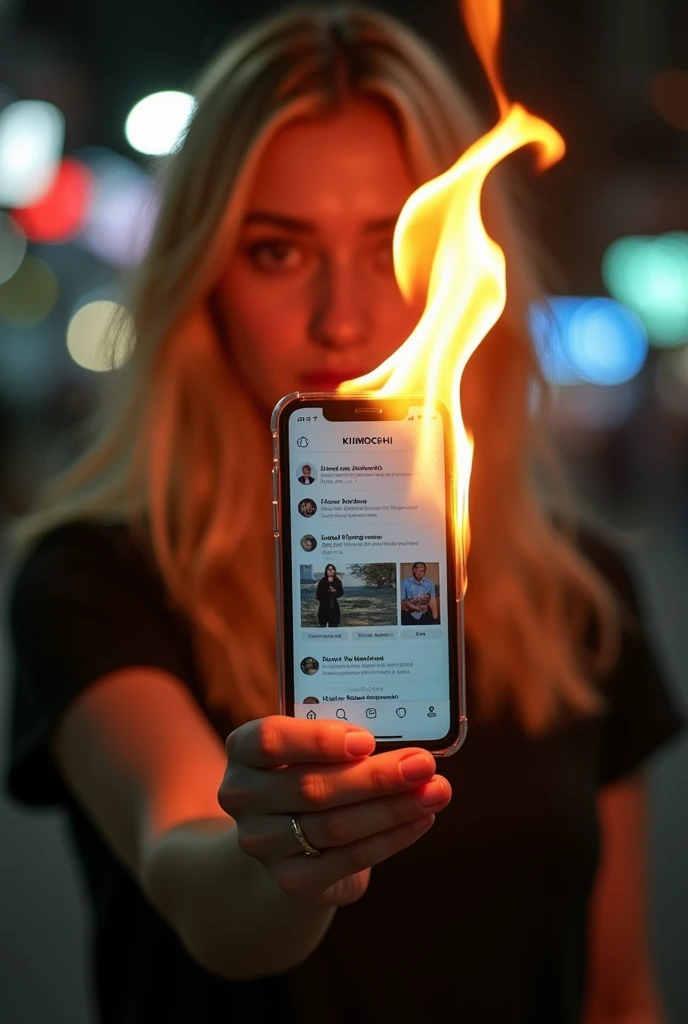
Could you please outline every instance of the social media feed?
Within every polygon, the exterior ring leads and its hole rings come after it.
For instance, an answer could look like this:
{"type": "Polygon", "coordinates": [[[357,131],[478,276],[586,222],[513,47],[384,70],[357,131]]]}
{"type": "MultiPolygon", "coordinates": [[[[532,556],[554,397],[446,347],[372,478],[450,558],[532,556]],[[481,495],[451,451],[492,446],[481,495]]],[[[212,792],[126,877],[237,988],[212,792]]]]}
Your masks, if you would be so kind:
{"type": "Polygon", "coordinates": [[[294,685],[296,717],[337,718],[368,727],[379,739],[437,739],[449,729],[449,669],[443,432],[440,416],[433,417],[428,431],[432,442],[418,458],[423,409],[410,409],[405,419],[380,422],[332,422],[324,419],[319,409],[300,410],[289,423],[294,685]]]}

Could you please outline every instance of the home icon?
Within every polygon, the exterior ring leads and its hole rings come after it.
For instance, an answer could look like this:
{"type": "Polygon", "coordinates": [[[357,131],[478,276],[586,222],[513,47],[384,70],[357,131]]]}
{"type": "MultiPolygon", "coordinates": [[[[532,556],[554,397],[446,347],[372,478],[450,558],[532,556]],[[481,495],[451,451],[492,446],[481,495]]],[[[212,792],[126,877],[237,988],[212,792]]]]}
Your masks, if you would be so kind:
{"type": "Polygon", "coordinates": [[[311,719],[311,720],[316,718],[316,713],[312,710],[311,710],[307,713],[306,717],[307,719],[311,719]]]}

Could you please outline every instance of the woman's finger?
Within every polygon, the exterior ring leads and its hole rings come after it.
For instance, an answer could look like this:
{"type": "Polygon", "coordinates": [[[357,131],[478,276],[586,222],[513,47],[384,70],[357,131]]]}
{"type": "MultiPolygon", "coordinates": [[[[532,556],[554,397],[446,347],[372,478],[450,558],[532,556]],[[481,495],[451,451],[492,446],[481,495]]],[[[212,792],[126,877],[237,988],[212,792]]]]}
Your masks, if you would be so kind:
{"type": "Polygon", "coordinates": [[[285,765],[320,762],[349,762],[372,753],[375,747],[375,738],[369,731],[334,720],[304,720],[282,715],[272,715],[246,723],[227,736],[226,747],[229,760],[236,760],[255,768],[273,768],[285,765]]]}
{"type": "Polygon", "coordinates": [[[273,876],[282,890],[289,895],[304,898],[314,897],[342,879],[382,862],[417,841],[432,825],[435,819],[433,815],[417,819],[411,823],[401,825],[340,848],[333,848],[318,856],[300,856],[288,857],[273,870],[273,876]]]}
{"type": "MultiPolygon", "coordinates": [[[[390,798],[380,798],[331,810],[299,815],[299,823],[303,833],[310,844],[322,850],[351,844],[367,837],[439,812],[446,807],[452,797],[450,783],[441,776],[435,776],[425,785],[413,791],[390,798]]],[[[272,815],[255,816],[239,826],[240,844],[244,852],[259,859],[273,862],[288,856],[303,854],[302,849],[293,833],[291,815],[272,815]]]]}
{"type": "Polygon", "coordinates": [[[416,788],[431,778],[436,768],[435,760],[429,752],[416,748],[405,748],[361,759],[349,764],[294,765],[271,771],[256,769],[240,764],[229,764],[218,795],[221,806],[234,818],[246,814],[291,814],[320,811],[384,797],[390,797],[416,788]]]}

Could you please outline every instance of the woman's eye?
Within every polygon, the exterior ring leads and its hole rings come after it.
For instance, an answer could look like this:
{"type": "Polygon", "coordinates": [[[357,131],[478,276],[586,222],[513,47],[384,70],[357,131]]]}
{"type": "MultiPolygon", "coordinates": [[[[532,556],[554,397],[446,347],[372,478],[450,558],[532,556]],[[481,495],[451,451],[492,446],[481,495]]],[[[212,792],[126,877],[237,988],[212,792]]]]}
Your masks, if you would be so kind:
{"type": "Polygon", "coordinates": [[[391,237],[375,246],[371,253],[374,266],[380,271],[392,273],[394,269],[393,262],[393,243],[391,237]]]}
{"type": "Polygon", "coordinates": [[[265,240],[248,245],[247,252],[253,264],[261,270],[272,271],[288,271],[298,269],[304,263],[305,255],[302,247],[290,241],[282,240],[265,240]]]}

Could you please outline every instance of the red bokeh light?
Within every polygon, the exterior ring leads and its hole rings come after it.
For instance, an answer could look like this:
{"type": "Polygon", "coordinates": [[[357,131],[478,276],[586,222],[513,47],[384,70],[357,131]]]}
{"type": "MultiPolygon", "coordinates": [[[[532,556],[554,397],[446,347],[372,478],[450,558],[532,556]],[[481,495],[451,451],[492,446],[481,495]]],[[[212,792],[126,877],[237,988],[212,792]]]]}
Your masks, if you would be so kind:
{"type": "Polygon", "coordinates": [[[64,158],[53,183],[40,200],[28,207],[13,210],[13,215],[30,241],[56,244],[70,240],[79,234],[87,218],[93,187],[92,175],[87,166],[72,158],[64,158]]]}

